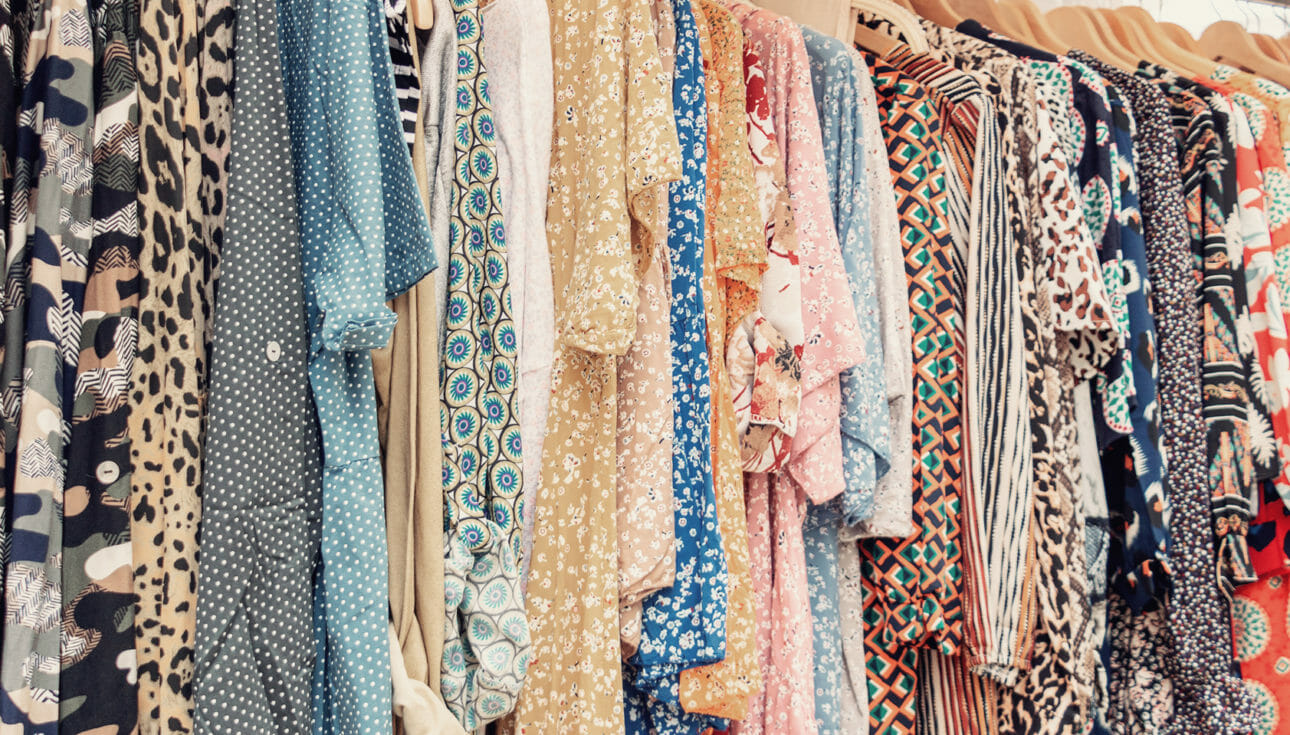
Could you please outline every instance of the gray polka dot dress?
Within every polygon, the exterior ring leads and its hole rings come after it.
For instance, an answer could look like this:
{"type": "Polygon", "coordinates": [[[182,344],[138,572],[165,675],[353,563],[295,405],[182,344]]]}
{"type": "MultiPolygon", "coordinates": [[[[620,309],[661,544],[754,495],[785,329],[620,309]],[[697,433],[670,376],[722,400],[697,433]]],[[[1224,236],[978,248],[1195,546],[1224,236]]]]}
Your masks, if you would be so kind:
{"type": "Polygon", "coordinates": [[[228,219],[215,317],[196,637],[195,728],[197,733],[286,735],[311,733],[311,680],[315,656],[312,621],[313,577],[319,553],[321,513],[321,471],[317,428],[308,384],[307,344],[300,240],[297,227],[290,143],[279,59],[275,0],[240,0],[237,7],[235,72],[237,88],[232,117],[228,219]]]}

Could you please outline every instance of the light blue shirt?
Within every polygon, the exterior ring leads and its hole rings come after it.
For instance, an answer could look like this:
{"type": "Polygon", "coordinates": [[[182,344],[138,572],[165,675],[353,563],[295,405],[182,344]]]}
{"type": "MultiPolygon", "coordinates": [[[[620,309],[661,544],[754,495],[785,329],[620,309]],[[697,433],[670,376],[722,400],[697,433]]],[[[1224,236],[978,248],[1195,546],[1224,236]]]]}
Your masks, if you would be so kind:
{"type": "Polygon", "coordinates": [[[815,652],[815,709],[819,735],[840,734],[843,665],[838,593],[838,537],[841,521],[852,526],[872,514],[876,482],[890,467],[889,420],[873,254],[873,240],[868,220],[869,192],[865,180],[865,143],[861,124],[859,75],[869,71],[845,43],[803,27],[803,36],[810,61],[813,89],[818,110],[832,208],[864,351],[864,361],[841,374],[841,416],[844,492],[838,500],[810,508],[803,530],[815,652]]]}
{"type": "Polygon", "coordinates": [[[842,508],[846,525],[854,525],[871,514],[876,481],[888,470],[890,459],[890,433],[878,303],[876,293],[872,235],[868,218],[870,209],[868,188],[865,182],[864,135],[861,127],[859,74],[868,73],[846,44],[805,27],[802,31],[810,60],[813,88],[819,113],[831,202],[841,250],[860,327],[864,360],[841,375],[842,410],[841,415],[845,487],[842,508]]]}
{"type": "Polygon", "coordinates": [[[303,255],[307,318],[310,331],[308,371],[321,431],[324,463],[321,571],[316,575],[314,609],[317,658],[313,686],[314,732],[320,735],[339,733],[389,734],[392,727],[391,682],[388,636],[388,565],[371,350],[387,345],[397,318],[385,302],[405,291],[437,266],[429,228],[402,133],[380,0],[279,0],[283,77],[291,136],[303,255]]]}

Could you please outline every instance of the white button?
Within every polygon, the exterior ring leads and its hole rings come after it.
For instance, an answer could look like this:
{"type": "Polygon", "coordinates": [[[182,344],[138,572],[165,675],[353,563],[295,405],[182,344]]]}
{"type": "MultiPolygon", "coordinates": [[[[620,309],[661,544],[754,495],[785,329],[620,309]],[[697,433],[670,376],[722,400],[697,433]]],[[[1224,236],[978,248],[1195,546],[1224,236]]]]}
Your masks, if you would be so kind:
{"type": "Polygon", "coordinates": [[[99,464],[96,469],[96,477],[102,485],[110,485],[118,479],[120,475],[120,471],[118,465],[114,462],[106,461],[99,464]]]}
{"type": "Polygon", "coordinates": [[[266,355],[268,360],[272,362],[278,361],[281,356],[281,349],[280,344],[276,341],[269,341],[266,346],[266,355]]]}

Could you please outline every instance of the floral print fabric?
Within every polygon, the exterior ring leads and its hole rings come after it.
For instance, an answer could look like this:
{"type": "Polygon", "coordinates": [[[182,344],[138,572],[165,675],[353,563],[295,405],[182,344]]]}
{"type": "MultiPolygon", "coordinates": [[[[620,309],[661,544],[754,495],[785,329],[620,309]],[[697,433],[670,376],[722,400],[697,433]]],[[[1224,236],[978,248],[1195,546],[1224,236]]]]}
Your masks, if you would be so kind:
{"type": "Polygon", "coordinates": [[[741,5],[734,8],[744,27],[746,42],[765,63],[768,100],[796,220],[803,293],[802,410],[786,470],[770,478],[755,475],[749,478],[749,529],[759,607],[768,610],[769,627],[759,634],[759,647],[766,673],[766,696],[756,697],[741,732],[797,732],[814,725],[811,624],[799,614],[807,605],[805,557],[801,532],[806,499],[820,504],[842,492],[842,450],[838,428],[841,403],[838,375],[861,360],[857,321],[830,212],[818,114],[811,95],[809,59],[800,28],[785,19],[741,5]]]}
{"type": "Polygon", "coordinates": [[[681,725],[679,701],[679,674],[685,669],[722,660],[725,654],[727,567],[718,526],[713,471],[711,399],[704,302],[715,295],[702,290],[706,203],[708,114],[699,26],[690,0],[675,0],[673,7],[677,39],[672,96],[680,149],[694,153],[683,159],[682,178],[671,186],[668,245],[672,290],[670,315],[674,414],[673,496],[676,528],[685,530],[677,533],[675,580],[672,585],[649,596],[642,602],[642,628],[639,648],[626,662],[624,681],[628,732],[669,731],[679,724],[687,731],[705,729],[705,721],[681,725]]]}
{"type": "MultiPolygon", "coordinates": [[[[663,71],[648,0],[617,0],[606,4],[556,3],[550,9],[556,116],[546,223],[556,298],[556,344],[547,432],[543,446],[542,495],[535,510],[536,531],[526,597],[533,654],[513,727],[516,732],[537,733],[570,731],[621,732],[625,729],[617,583],[615,501],[616,493],[617,357],[627,351],[635,334],[638,282],[630,237],[631,222],[653,228],[657,213],[646,204],[657,202],[667,183],[680,178],[680,158],[667,78],[663,71]],[[598,136],[596,145],[582,145],[587,136],[598,136]]],[[[667,238],[664,232],[650,231],[655,243],[667,238]]]]}
{"type": "Polygon", "coordinates": [[[1236,309],[1241,308],[1233,293],[1233,278],[1224,229],[1228,201],[1236,193],[1224,190],[1221,172],[1225,169],[1223,152],[1212,114],[1199,98],[1175,85],[1162,84],[1171,105],[1196,270],[1203,274],[1205,348],[1202,374],[1207,427],[1208,476],[1218,548],[1219,571],[1228,589],[1255,578],[1245,537],[1253,511],[1250,495],[1255,484],[1246,413],[1249,391],[1236,342],[1236,309]]]}
{"type": "Polygon", "coordinates": [[[751,577],[743,479],[731,379],[727,373],[727,329],[755,318],[766,254],[761,241],[761,225],[753,195],[755,184],[746,123],[742,30],[732,12],[714,0],[701,0],[695,17],[705,22],[700,26],[709,116],[707,197],[710,207],[705,241],[703,290],[716,298],[704,299],[714,412],[713,459],[717,512],[727,569],[726,655],[722,661],[681,672],[680,699],[684,711],[737,720],[746,716],[750,697],[761,689],[761,679],[756,658],[754,596],[751,577]]]}
{"type": "Polygon", "coordinates": [[[846,524],[853,525],[871,514],[875,484],[890,466],[890,430],[885,393],[885,380],[872,241],[868,219],[870,193],[862,180],[866,172],[864,134],[860,121],[861,75],[867,75],[867,68],[854,50],[806,27],[802,31],[811,60],[812,85],[820,122],[833,216],[859,325],[863,360],[841,374],[842,408],[841,412],[844,491],[841,501],[846,524]]]}
{"type": "Polygon", "coordinates": [[[801,364],[803,337],[801,281],[796,224],[789,196],[784,166],[774,128],[762,59],[753,44],[744,44],[743,52],[746,124],[750,152],[753,158],[755,191],[763,229],[767,263],[760,294],[760,314],[750,315],[730,335],[730,367],[741,446],[742,469],[747,472],[769,472],[780,468],[787,459],[796,429],[801,397],[801,364]],[[763,342],[759,347],[757,334],[763,342]]]}
{"type": "Polygon", "coordinates": [[[864,184],[866,148],[860,121],[861,77],[868,77],[868,68],[854,49],[805,27],[803,37],[811,60],[812,86],[819,115],[832,210],[860,326],[864,360],[841,375],[842,401],[841,411],[844,493],[838,500],[809,508],[804,533],[812,613],[815,660],[815,707],[818,733],[840,733],[843,665],[841,635],[838,619],[838,546],[842,512],[857,521],[871,512],[875,483],[889,469],[889,421],[876,290],[872,240],[867,219],[870,193],[864,184]]]}

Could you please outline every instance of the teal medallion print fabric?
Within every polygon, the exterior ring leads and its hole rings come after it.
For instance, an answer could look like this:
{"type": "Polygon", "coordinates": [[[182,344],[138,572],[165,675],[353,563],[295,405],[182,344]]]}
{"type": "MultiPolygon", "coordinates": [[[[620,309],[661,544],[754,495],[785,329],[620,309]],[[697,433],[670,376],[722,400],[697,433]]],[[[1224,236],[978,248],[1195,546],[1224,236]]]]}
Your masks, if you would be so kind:
{"type": "Polygon", "coordinates": [[[449,708],[467,730],[475,730],[513,710],[528,666],[529,634],[520,587],[522,452],[516,393],[518,337],[513,324],[505,235],[497,174],[496,137],[486,73],[482,67],[480,14],[476,0],[453,0],[457,43],[453,179],[450,192],[449,255],[441,378],[442,382],[441,423],[445,504],[445,564],[446,634],[441,671],[442,695],[449,708]]]}

